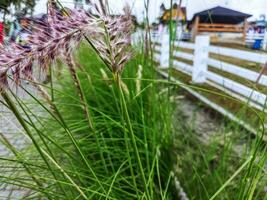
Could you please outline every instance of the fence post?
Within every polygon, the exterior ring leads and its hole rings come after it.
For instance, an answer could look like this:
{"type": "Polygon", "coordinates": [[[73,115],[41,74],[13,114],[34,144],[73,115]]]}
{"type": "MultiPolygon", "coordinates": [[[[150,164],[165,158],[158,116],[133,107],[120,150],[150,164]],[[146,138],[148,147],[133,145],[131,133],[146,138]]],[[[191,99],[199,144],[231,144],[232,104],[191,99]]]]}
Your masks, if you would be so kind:
{"type": "Polygon", "coordinates": [[[263,50],[267,50],[267,29],[265,29],[263,43],[263,47],[262,45],[263,50]]]}
{"type": "Polygon", "coordinates": [[[165,28],[162,34],[161,39],[161,46],[160,63],[160,67],[163,68],[168,68],[169,66],[169,56],[170,52],[169,45],[170,38],[168,29],[166,28],[165,28]]]}
{"type": "Polygon", "coordinates": [[[197,84],[203,83],[206,81],[206,77],[205,72],[207,71],[208,67],[207,63],[209,55],[209,50],[208,50],[210,43],[210,37],[206,35],[200,35],[202,36],[197,36],[195,42],[194,56],[193,65],[192,82],[195,83],[199,83],[197,84]]]}

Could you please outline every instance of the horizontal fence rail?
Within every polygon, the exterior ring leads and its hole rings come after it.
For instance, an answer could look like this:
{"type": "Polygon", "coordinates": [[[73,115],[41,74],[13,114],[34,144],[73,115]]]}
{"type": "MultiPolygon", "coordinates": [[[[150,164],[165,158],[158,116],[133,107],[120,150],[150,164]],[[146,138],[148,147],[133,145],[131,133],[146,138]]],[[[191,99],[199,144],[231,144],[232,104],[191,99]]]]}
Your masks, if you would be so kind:
{"type": "Polygon", "coordinates": [[[250,52],[249,51],[239,50],[223,47],[214,46],[210,46],[209,48],[209,52],[212,53],[231,57],[242,60],[245,60],[262,64],[265,64],[267,61],[267,54],[250,52]]]}
{"type": "Polygon", "coordinates": [[[249,32],[246,36],[246,43],[251,43],[256,41],[254,40],[264,40],[265,34],[266,33],[256,34],[249,34],[249,32]]]}
{"type": "MultiPolygon", "coordinates": [[[[173,65],[174,69],[186,74],[192,78],[192,83],[204,84],[204,83],[221,90],[226,93],[255,108],[265,112],[265,106],[267,101],[267,97],[263,92],[254,90],[254,87],[257,83],[263,87],[267,87],[267,76],[265,75],[260,76],[259,71],[246,68],[226,61],[228,57],[232,59],[247,61],[260,65],[267,63],[267,53],[248,51],[224,47],[221,47],[210,45],[209,36],[205,36],[197,36],[195,43],[180,41],[175,41],[174,44],[175,48],[173,54],[174,58],[173,65]],[[223,61],[213,58],[213,55],[220,55],[224,57],[223,61]],[[235,76],[241,78],[237,80],[234,79],[235,76]],[[191,51],[183,51],[183,49],[188,49],[191,51]],[[229,77],[228,78],[227,74],[234,75],[229,77]],[[187,63],[183,60],[189,61],[187,63]]],[[[154,58],[160,63],[160,67],[164,68],[168,68],[169,64],[169,34],[163,34],[156,43],[161,43],[161,46],[157,46],[154,58]]]]}
{"type": "Polygon", "coordinates": [[[174,69],[175,69],[179,70],[189,75],[191,75],[193,71],[193,70],[192,66],[182,62],[178,61],[174,61],[174,69]]]}
{"type": "Polygon", "coordinates": [[[194,43],[179,41],[175,41],[174,45],[177,47],[189,49],[195,49],[195,44],[194,43]]]}
{"type": "Polygon", "coordinates": [[[155,45],[154,50],[158,52],[162,51],[161,50],[161,46],[159,45],[155,45]]]}
{"type": "Polygon", "coordinates": [[[258,81],[258,83],[262,85],[267,86],[267,77],[266,75],[262,75],[260,79],[258,80],[259,77],[259,73],[243,68],[238,66],[221,61],[215,59],[209,58],[208,61],[208,65],[219,70],[221,70],[235,75],[254,82],[258,81]]]}
{"type": "Polygon", "coordinates": [[[237,25],[217,24],[209,24],[201,23],[198,25],[198,29],[199,31],[208,32],[233,32],[242,33],[244,29],[243,28],[242,26],[237,25]]]}
{"type": "Polygon", "coordinates": [[[263,94],[252,89],[248,87],[238,83],[229,79],[216,74],[211,72],[206,72],[207,79],[208,79],[228,89],[244,96],[247,97],[248,102],[250,99],[257,103],[262,104],[260,105],[264,106],[266,102],[266,95],[263,94]]]}
{"type": "Polygon", "coordinates": [[[179,51],[175,51],[174,53],[174,57],[178,57],[188,60],[192,60],[193,62],[194,56],[194,55],[187,53],[186,53],[179,51]]]}
{"type": "MultiPolygon", "coordinates": [[[[173,77],[170,78],[170,79],[178,84],[187,91],[194,96],[204,103],[208,105],[212,108],[217,111],[223,115],[227,117],[231,120],[239,124],[245,128],[247,130],[256,135],[257,134],[257,130],[256,130],[251,126],[246,123],[242,120],[237,117],[233,114],[222,107],[216,104],[207,98],[203,96],[194,90],[189,87],[187,87],[184,83],[173,77]]],[[[159,74],[160,74],[166,78],[169,78],[168,73],[158,70],[159,74]]]]}
{"type": "Polygon", "coordinates": [[[267,50],[267,30],[266,30],[262,33],[260,33],[248,32],[246,35],[245,41],[247,45],[254,45],[257,40],[261,41],[260,42],[260,45],[261,49],[266,50],[267,50]]]}

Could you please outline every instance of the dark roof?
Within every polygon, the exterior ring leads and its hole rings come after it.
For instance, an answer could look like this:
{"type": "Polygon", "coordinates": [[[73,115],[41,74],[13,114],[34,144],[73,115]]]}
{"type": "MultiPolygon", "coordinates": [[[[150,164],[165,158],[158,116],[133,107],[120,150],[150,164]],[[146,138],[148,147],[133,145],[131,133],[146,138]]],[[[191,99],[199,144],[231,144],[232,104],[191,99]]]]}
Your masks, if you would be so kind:
{"type": "Polygon", "coordinates": [[[195,14],[192,20],[193,22],[198,15],[200,18],[200,23],[217,23],[234,24],[238,24],[244,21],[245,18],[248,18],[252,16],[252,15],[244,13],[230,9],[224,7],[218,6],[195,14]]]}

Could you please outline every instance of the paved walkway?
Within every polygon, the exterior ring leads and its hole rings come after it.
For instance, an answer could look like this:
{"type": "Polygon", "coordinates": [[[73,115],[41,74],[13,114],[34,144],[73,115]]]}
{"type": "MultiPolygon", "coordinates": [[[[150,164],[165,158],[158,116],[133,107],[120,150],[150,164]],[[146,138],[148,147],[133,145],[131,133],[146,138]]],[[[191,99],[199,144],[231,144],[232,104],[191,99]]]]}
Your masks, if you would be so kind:
{"type": "MultiPolygon", "coordinates": [[[[24,148],[29,141],[25,135],[21,127],[15,117],[5,106],[0,103],[0,132],[1,136],[0,138],[2,141],[2,137],[6,138],[10,143],[13,146],[18,150],[20,150],[24,148]]],[[[12,199],[22,199],[23,197],[28,191],[14,186],[8,186],[3,183],[3,179],[1,182],[1,177],[0,178],[0,198],[1,200],[12,199]]],[[[6,176],[10,175],[17,172],[13,170],[15,169],[9,167],[5,164],[2,164],[5,162],[0,160],[0,176],[6,176]]],[[[9,158],[13,156],[12,152],[1,142],[0,143],[0,157],[3,158],[9,158]]],[[[14,89],[13,91],[15,91],[17,95],[25,100],[29,99],[29,97],[27,97],[26,93],[21,90],[14,89]]],[[[33,91],[33,90],[29,85],[25,84],[24,84],[29,90],[33,91]]]]}

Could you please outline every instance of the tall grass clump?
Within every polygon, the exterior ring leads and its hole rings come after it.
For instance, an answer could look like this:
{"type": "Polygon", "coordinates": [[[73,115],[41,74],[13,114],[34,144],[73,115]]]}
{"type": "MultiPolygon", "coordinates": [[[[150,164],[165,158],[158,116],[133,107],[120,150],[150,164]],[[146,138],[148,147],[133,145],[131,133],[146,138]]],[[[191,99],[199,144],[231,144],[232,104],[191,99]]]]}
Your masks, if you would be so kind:
{"type": "MultiPolygon", "coordinates": [[[[255,199],[263,200],[267,199],[266,190],[267,192],[267,177],[266,169],[267,157],[266,132],[264,123],[266,114],[262,116],[260,112],[250,107],[250,98],[244,103],[230,96],[224,94],[204,85],[202,86],[185,83],[183,85],[202,94],[208,95],[213,98],[226,99],[230,102],[239,104],[239,113],[229,110],[233,113],[240,119],[244,119],[250,123],[257,121],[256,131],[252,134],[236,123],[232,122],[227,119],[221,123],[222,127],[218,128],[217,132],[207,134],[205,129],[197,133],[198,129],[194,127],[196,121],[198,126],[204,119],[197,120],[193,118],[189,123],[186,119],[189,111],[185,109],[176,114],[173,119],[175,125],[174,129],[174,147],[173,151],[176,156],[175,179],[180,199],[212,200],[219,199],[223,200],[228,199],[236,199],[240,200],[255,199]],[[253,114],[248,119],[247,110],[253,114]],[[242,107],[248,109],[244,112],[242,107]]],[[[170,79],[177,80],[181,83],[188,78],[184,74],[172,69],[173,65],[173,51],[177,28],[181,28],[169,19],[169,54],[168,81],[171,85],[170,79]],[[178,76],[177,74],[183,74],[178,76]]],[[[259,74],[257,82],[266,71],[266,64],[259,74]]],[[[182,1],[177,1],[179,11],[182,1]]],[[[170,1],[170,11],[174,2],[170,1]]],[[[193,98],[195,105],[198,99],[193,98]]],[[[192,97],[191,95],[183,92],[187,96],[192,97]]],[[[170,19],[172,19],[172,12],[170,12],[170,19]]]]}
{"type": "Polygon", "coordinates": [[[264,169],[266,166],[266,145],[259,139],[249,139],[248,136],[240,142],[240,138],[249,134],[235,124],[228,125],[224,124],[225,127],[221,127],[216,134],[209,136],[208,141],[202,142],[196,132],[192,128],[192,124],[181,124],[177,126],[175,143],[177,160],[176,174],[184,189],[190,199],[266,199],[266,170],[264,169]],[[187,134],[182,133],[187,132],[187,134]]]}
{"type": "Polygon", "coordinates": [[[3,134],[0,141],[10,150],[10,156],[0,158],[5,168],[10,169],[9,173],[0,173],[1,186],[16,186],[25,191],[22,199],[149,199],[170,199],[174,197],[172,190],[173,180],[172,166],[169,151],[171,147],[171,120],[170,105],[167,97],[159,92],[160,88],[156,83],[152,66],[140,55],[138,48],[134,51],[130,44],[130,36],[132,27],[129,7],[125,7],[125,15],[117,18],[112,18],[103,4],[95,5],[93,13],[87,13],[81,10],[77,11],[69,11],[64,15],[56,9],[55,2],[49,1],[48,22],[40,22],[32,34],[29,44],[30,48],[24,49],[16,45],[1,50],[0,60],[1,70],[0,74],[2,102],[15,116],[23,130],[29,143],[23,150],[18,150],[3,134]],[[33,74],[34,70],[49,73],[52,82],[46,85],[37,81],[33,74]],[[14,83],[29,97],[30,104],[11,90],[9,86],[14,83]],[[22,83],[25,78],[40,94],[35,95],[22,83]],[[55,66],[60,63],[59,59],[63,61],[65,66],[59,74],[55,66]]]}
{"type": "MultiPolygon", "coordinates": [[[[263,139],[264,130],[260,130],[255,140],[248,140],[243,151],[236,151],[235,142],[243,131],[236,125],[222,128],[222,132],[205,144],[196,135],[191,124],[187,124],[181,110],[174,118],[173,90],[180,86],[170,80],[161,80],[157,75],[152,58],[150,35],[148,26],[146,36],[146,49],[131,45],[131,36],[133,29],[130,9],[127,5],[122,16],[115,17],[110,14],[107,5],[100,0],[98,5],[91,2],[92,10],[89,14],[83,10],[59,10],[60,5],[51,0],[48,4],[48,21],[36,21],[28,46],[24,48],[15,44],[0,49],[0,102],[11,112],[18,122],[26,141],[23,149],[19,148],[3,134],[0,133],[0,141],[9,151],[9,155],[0,158],[1,165],[0,180],[0,188],[11,188],[7,198],[11,198],[16,189],[20,187],[19,199],[64,199],[68,200],[85,199],[140,199],[144,200],[179,199],[236,199],[240,200],[255,199],[266,199],[266,144],[263,139]],[[48,76],[46,83],[38,80],[37,72],[48,76]],[[14,92],[14,84],[21,93],[26,94],[27,100],[14,92]]],[[[221,95],[195,86],[190,86],[201,91],[221,95]]],[[[170,52],[172,53],[174,36],[170,36],[170,52]]],[[[148,1],[146,7],[148,12],[148,1]]]]}

